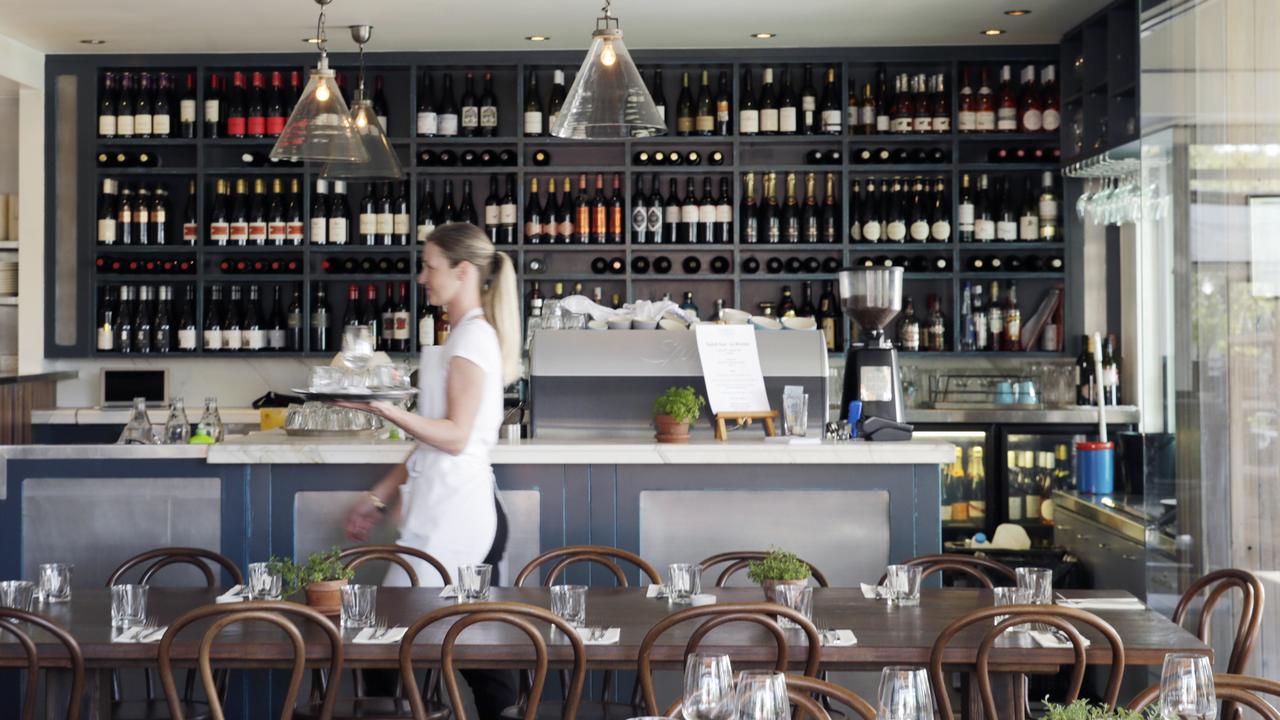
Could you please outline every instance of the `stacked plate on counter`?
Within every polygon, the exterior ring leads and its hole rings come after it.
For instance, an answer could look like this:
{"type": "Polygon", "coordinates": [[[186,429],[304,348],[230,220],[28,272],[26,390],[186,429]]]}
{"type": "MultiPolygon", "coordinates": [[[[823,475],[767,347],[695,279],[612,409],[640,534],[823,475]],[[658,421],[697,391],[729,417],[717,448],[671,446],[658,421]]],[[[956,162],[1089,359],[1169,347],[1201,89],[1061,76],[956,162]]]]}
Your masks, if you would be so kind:
{"type": "Polygon", "coordinates": [[[18,261],[0,261],[0,296],[16,296],[18,293],[18,261]]]}

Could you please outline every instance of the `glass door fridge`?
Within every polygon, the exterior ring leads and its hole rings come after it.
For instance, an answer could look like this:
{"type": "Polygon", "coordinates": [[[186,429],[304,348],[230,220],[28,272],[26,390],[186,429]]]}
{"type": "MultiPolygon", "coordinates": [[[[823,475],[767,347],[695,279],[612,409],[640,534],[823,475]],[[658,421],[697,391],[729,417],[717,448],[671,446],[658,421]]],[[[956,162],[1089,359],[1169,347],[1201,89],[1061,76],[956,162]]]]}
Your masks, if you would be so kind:
{"type": "Polygon", "coordinates": [[[943,469],[941,495],[941,521],[943,542],[968,539],[981,532],[989,539],[994,526],[991,520],[992,484],[987,481],[992,475],[990,446],[995,437],[989,426],[962,428],[951,426],[946,429],[917,430],[913,437],[945,441],[955,445],[955,458],[943,469]]]}
{"type": "Polygon", "coordinates": [[[1053,509],[1052,494],[1054,490],[1073,490],[1076,486],[1077,463],[1076,444],[1088,438],[1097,429],[1086,426],[1018,427],[1004,426],[1000,433],[999,481],[1001,502],[999,522],[1015,523],[1026,529],[1034,544],[1049,544],[1053,538],[1053,509]]]}

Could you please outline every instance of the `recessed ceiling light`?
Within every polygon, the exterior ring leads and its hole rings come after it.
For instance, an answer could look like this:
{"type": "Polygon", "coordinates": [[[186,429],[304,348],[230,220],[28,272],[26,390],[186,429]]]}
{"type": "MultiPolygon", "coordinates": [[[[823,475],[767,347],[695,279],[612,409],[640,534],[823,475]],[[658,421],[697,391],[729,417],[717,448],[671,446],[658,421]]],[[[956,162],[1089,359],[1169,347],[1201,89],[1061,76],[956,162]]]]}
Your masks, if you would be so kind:
{"type": "Polygon", "coordinates": [[[101,39],[81,39],[78,43],[89,45],[102,45],[106,43],[106,41],[101,39]]]}
{"type": "Polygon", "coordinates": [[[526,36],[525,39],[532,42],[545,42],[551,38],[548,36],[535,34],[535,35],[526,36]]]}
{"type": "Polygon", "coordinates": [[[1005,34],[1006,30],[994,28],[990,28],[982,31],[981,34],[985,36],[997,36],[1005,34]]]}
{"type": "Polygon", "coordinates": [[[761,40],[770,39],[776,37],[777,33],[767,32],[759,32],[755,33],[751,33],[750,37],[761,40]]]}
{"type": "Polygon", "coordinates": [[[1018,17],[1027,15],[1031,14],[1031,10],[1023,9],[1013,9],[1004,11],[1004,14],[1008,16],[1018,17]]]}
{"type": "Polygon", "coordinates": [[[316,44],[320,43],[320,39],[316,37],[305,37],[300,40],[305,43],[316,44]]]}

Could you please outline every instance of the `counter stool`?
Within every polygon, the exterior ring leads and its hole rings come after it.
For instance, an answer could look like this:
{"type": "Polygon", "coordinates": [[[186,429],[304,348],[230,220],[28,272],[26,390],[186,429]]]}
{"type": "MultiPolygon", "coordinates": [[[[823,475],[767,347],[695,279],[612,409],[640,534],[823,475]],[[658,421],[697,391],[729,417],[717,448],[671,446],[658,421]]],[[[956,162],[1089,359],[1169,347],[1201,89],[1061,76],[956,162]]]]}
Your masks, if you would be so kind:
{"type": "MultiPolygon", "coordinates": [[[[23,647],[25,654],[25,663],[11,665],[26,671],[23,696],[25,700],[21,716],[22,720],[35,720],[39,697],[40,668],[69,667],[72,677],[71,687],[65,698],[68,704],[66,714],[67,720],[80,720],[85,680],[84,662],[79,644],[69,633],[38,614],[12,608],[0,608],[0,640],[7,636],[23,647]],[[66,651],[67,659],[52,661],[40,657],[35,639],[16,623],[24,623],[38,628],[54,638],[66,651]]],[[[46,712],[51,718],[53,711],[50,707],[46,712]]],[[[52,702],[52,694],[46,693],[52,702]]]]}

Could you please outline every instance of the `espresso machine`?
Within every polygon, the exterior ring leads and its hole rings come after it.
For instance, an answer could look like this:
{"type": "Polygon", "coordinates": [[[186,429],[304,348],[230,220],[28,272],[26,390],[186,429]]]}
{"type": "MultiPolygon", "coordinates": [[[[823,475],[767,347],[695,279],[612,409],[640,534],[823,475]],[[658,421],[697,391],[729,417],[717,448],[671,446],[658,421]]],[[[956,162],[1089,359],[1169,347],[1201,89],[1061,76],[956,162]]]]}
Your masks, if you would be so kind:
{"type": "Polygon", "coordinates": [[[907,440],[911,438],[913,428],[905,422],[897,353],[891,342],[885,338],[884,329],[900,312],[902,304],[903,267],[884,268],[843,269],[838,275],[840,299],[844,313],[854,321],[860,331],[860,337],[847,348],[840,418],[857,426],[859,435],[869,440],[907,440]],[[861,401],[861,418],[849,418],[849,406],[852,401],[861,401]]]}

